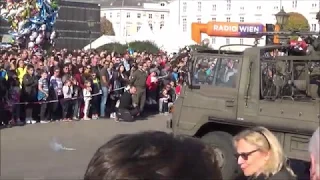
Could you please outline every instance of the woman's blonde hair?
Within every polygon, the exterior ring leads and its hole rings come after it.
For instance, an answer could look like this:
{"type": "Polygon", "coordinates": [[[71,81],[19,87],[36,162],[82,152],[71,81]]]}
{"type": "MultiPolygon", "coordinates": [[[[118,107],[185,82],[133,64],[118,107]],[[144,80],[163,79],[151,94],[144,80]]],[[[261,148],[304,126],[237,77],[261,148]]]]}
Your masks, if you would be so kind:
{"type": "MultiPolygon", "coordinates": [[[[286,168],[294,177],[294,174],[290,167],[288,166],[287,162],[287,158],[284,153],[282,147],[279,142],[276,136],[266,128],[259,126],[260,127],[256,127],[245,130],[241,132],[234,137],[234,141],[235,143],[242,139],[246,141],[246,142],[255,146],[260,150],[264,152],[269,152],[269,158],[266,163],[264,167],[260,173],[268,177],[277,173],[283,168],[286,168]]],[[[256,177],[260,174],[255,174],[256,177]]]]}

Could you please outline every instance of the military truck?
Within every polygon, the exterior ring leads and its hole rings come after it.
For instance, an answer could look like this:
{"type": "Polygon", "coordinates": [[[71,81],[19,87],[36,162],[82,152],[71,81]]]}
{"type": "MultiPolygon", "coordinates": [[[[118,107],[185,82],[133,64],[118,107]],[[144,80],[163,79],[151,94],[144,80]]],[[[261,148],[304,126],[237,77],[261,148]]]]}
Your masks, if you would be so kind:
{"type": "Polygon", "coordinates": [[[260,47],[250,47],[239,53],[234,53],[211,51],[194,52],[190,53],[190,60],[188,64],[188,85],[183,88],[181,94],[175,103],[171,119],[167,121],[167,126],[172,129],[174,134],[183,134],[200,138],[205,142],[211,144],[217,153],[219,163],[224,179],[229,180],[234,179],[240,172],[234,155],[235,151],[232,140],[233,136],[245,128],[256,126],[263,126],[271,130],[278,138],[287,156],[293,159],[309,161],[308,150],[309,138],[319,125],[320,117],[320,56],[315,54],[301,56],[295,56],[288,52],[289,45],[273,45],[260,47]]]}

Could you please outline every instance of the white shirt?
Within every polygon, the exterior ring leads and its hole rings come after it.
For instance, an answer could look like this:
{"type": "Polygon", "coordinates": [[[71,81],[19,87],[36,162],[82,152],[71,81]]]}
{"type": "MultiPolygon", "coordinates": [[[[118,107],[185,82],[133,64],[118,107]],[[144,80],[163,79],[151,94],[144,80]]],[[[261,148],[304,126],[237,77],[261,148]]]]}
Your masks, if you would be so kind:
{"type": "Polygon", "coordinates": [[[73,91],[73,87],[72,86],[68,87],[70,86],[63,86],[63,90],[62,88],[64,98],[72,98],[73,91]]]}
{"type": "Polygon", "coordinates": [[[83,91],[84,101],[88,101],[91,100],[91,92],[89,91],[85,88],[84,90],[83,88],[83,91]]]}

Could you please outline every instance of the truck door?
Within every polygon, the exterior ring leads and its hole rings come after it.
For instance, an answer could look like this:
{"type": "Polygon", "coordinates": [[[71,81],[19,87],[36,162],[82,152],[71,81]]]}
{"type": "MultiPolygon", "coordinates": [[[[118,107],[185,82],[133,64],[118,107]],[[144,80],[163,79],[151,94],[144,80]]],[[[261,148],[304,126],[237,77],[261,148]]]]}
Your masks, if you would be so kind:
{"type": "Polygon", "coordinates": [[[178,123],[180,129],[187,130],[191,130],[191,129],[201,125],[204,121],[208,121],[209,119],[222,120],[232,120],[236,119],[237,113],[238,85],[240,70],[240,62],[242,62],[242,55],[226,55],[208,54],[210,55],[201,54],[196,57],[191,78],[192,78],[192,88],[185,88],[184,98],[179,119],[184,119],[178,123]]]}

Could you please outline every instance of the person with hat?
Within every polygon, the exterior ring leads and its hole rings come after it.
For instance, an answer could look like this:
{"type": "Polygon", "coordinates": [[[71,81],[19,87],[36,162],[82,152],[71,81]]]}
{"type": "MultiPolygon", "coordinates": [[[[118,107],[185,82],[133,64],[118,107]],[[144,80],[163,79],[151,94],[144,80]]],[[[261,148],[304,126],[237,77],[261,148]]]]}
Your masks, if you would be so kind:
{"type": "Polygon", "coordinates": [[[136,86],[137,92],[134,96],[133,94],[133,100],[135,104],[140,106],[140,116],[142,112],[143,112],[145,104],[146,98],[146,80],[148,76],[147,67],[148,69],[147,63],[140,63],[139,65],[139,69],[134,72],[130,80],[130,85],[136,86]]]}

